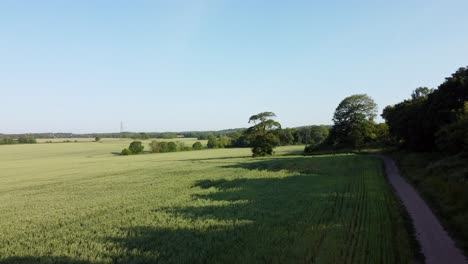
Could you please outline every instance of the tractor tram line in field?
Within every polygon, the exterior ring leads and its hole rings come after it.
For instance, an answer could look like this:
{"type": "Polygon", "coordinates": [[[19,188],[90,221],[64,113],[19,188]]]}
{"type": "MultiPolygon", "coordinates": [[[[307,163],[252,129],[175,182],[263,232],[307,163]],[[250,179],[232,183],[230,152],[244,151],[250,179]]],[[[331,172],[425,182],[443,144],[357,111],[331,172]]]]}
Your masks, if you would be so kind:
{"type": "MultiPolygon", "coordinates": [[[[104,144],[95,144],[90,154],[84,150],[88,143],[68,144],[61,155],[47,157],[49,164],[61,164],[50,171],[43,165],[41,151],[30,153],[26,161],[32,165],[22,169],[19,163],[0,163],[14,167],[0,180],[6,190],[13,186],[17,191],[0,191],[2,205],[2,221],[0,225],[0,263],[27,263],[33,260],[52,263],[85,263],[94,264],[135,262],[144,263],[194,263],[213,262],[217,263],[294,262],[333,263],[408,263],[414,258],[397,204],[383,174],[380,160],[374,157],[357,155],[309,156],[289,155],[255,159],[248,157],[248,149],[228,149],[121,157],[110,154],[106,156],[98,153],[110,153],[129,142],[115,141],[104,144]],[[63,157],[76,159],[74,163],[63,162],[63,157]],[[37,168],[34,175],[29,174],[33,165],[37,168]],[[46,186],[35,178],[48,181],[46,186]]],[[[60,152],[60,144],[42,144],[36,147],[60,152]]],[[[284,153],[298,150],[301,146],[277,148],[284,153]]],[[[9,154],[16,159],[21,155],[22,147],[18,145],[18,153],[9,154]]]]}

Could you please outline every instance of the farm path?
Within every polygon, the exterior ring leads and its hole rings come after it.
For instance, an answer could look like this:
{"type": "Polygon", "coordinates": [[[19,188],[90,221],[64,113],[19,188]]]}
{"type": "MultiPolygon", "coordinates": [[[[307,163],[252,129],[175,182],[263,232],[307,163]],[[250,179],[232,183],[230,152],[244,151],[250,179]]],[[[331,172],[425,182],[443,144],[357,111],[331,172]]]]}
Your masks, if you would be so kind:
{"type": "Polygon", "coordinates": [[[378,156],[383,159],[387,176],[391,184],[402,201],[413,222],[416,233],[416,237],[420,244],[426,263],[430,264],[435,263],[450,263],[457,264],[468,263],[460,250],[456,247],[454,242],[443,228],[439,221],[425,202],[411,185],[401,176],[395,163],[391,158],[383,156],[378,156]]]}

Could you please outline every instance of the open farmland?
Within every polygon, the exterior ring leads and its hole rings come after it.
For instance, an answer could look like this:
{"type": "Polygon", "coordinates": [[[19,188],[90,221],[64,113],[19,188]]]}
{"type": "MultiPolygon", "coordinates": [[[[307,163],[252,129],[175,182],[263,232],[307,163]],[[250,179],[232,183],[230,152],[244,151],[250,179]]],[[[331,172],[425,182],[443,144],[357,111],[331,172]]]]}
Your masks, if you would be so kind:
{"type": "MultiPolygon", "coordinates": [[[[296,154],[303,146],[279,147],[276,156],[265,158],[250,158],[250,149],[224,149],[127,156],[112,155],[127,146],[130,141],[105,141],[101,143],[83,142],[64,144],[45,144],[0,146],[0,263],[27,263],[34,262],[57,263],[182,263],[186,262],[247,263],[261,262],[272,263],[298,262],[331,263],[404,263],[412,260],[411,249],[398,206],[385,180],[380,159],[372,157],[352,155],[304,157],[296,154]]],[[[185,139],[188,146],[194,139],[185,139]]]]}

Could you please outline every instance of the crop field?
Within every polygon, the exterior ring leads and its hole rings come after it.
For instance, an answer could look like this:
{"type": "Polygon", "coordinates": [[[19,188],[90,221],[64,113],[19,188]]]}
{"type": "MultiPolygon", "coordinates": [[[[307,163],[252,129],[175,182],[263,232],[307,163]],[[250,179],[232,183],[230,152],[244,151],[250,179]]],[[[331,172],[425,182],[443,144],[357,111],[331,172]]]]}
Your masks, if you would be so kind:
{"type": "MultiPolygon", "coordinates": [[[[276,150],[277,156],[265,158],[250,158],[250,149],[223,149],[123,156],[112,154],[128,146],[129,141],[105,140],[101,143],[89,142],[0,146],[0,263],[255,263],[409,263],[412,259],[412,252],[398,205],[385,180],[381,161],[375,157],[354,155],[320,156],[298,156],[303,146],[281,147],[276,150]]],[[[184,139],[188,146],[196,140],[184,139]]]]}
{"type": "MultiPolygon", "coordinates": [[[[94,142],[96,138],[38,138],[40,139],[36,139],[37,143],[60,143],[67,142],[65,143],[87,142],[94,142]]],[[[186,138],[168,139],[164,139],[156,138],[158,139],[144,140],[142,141],[148,141],[148,142],[152,140],[163,141],[177,141],[189,143],[194,143],[200,140],[198,140],[194,138],[186,138]]],[[[124,142],[128,145],[131,141],[128,141],[131,139],[115,138],[102,138],[102,141],[104,141],[108,143],[111,141],[117,141],[124,142]]],[[[123,148],[126,145],[122,145],[123,148]]]]}

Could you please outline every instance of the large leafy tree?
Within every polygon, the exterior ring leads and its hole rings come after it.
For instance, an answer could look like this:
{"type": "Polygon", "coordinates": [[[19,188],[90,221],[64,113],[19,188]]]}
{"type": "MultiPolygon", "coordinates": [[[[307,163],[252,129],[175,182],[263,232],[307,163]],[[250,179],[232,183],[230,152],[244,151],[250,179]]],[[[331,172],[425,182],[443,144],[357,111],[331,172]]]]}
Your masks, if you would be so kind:
{"type": "Polygon", "coordinates": [[[340,103],[336,109],[333,117],[334,125],[331,133],[333,137],[334,143],[342,146],[346,145],[360,148],[371,136],[370,131],[377,113],[377,106],[372,98],[365,94],[357,94],[345,98],[340,103]]]}
{"type": "Polygon", "coordinates": [[[141,141],[133,141],[129,146],[129,148],[128,149],[132,152],[130,153],[137,154],[142,153],[144,149],[144,146],[143,146],[141,141]]]}
{"type": "Polygon", "coordinates": [[[254,124],[247,129],[245,133],[249,139],[252,149],[253,157],[260,156],[272,155],[274,147],[278,146],[280,142],[277,131],[278,129],[282,129],[280,123],[274,120],[276,116],[273,112],[263,112],[256,115],[251,116],[248,122],[254,124]]]}

